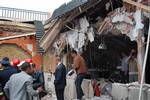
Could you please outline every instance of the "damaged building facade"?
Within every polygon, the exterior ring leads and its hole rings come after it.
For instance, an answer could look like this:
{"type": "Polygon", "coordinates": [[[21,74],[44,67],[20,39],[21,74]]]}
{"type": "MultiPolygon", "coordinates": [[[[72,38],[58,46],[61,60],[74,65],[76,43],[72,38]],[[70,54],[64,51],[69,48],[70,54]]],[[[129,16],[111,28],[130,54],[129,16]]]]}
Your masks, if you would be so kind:
{"type": "MultiPolygon", "coordinates": [[[[143,90],[138,83],[143,83],[144,79],[146,83],[150,84],[149,77],[149,69],[150,57],[148,52],[149,50],[149,15],[150,9],[148,0],[139,1],[137,0],[131,1],[133,0],[73,0],[68,3],[63,5],[54,11],[50,19],[46,21],[45,26],[45,33],[40,41],[40,45],[48,56],[49,60],[49,67],[44,67],[44,71],[54,73],[56,68],[55,61],[55,54],[59,55],[63,57],[63,62],[66,66],[68,71],[73,68],[72,67],[73,60],[69,52],[74,49],[81,55],[83,56],[85,60],[87,65],[90,78],[95,79],[100,82],[101,91],[103,92],[103,84],[101,80],[103,78],[108,85],[109,88],[109,82],[115,83],[110,86],[111,90],[111,93],[105,93],[110,95],[115,100],[137,100],[142,97],[143,98],[138,100],[149,100],[147,88],[150,85],[143,85],[143,90]],[[120,68],[122,65],[122,59],[128,63],[129,68],[125,69],[129,75],[128,78],[123,77],[120,72],[120,68]],[[131,62],[123,57],[128,58],[131,56],[131,52],[135,59],[131,62]],[[137,76],[131,82],[130,78],[133,75],[137,76]],[[139,87],[142,92],[139,96],[139,87]],[[133,65],[137,67],[132,69],[132,68],[133,65]],[[146,70],[144,69],[146,64],[146,70]],[[131,83],[135,81],[137,83],[131,83]],[[145,64],[146,60],[148,62],[145,64]],[[143,77],[145,73],[145,78],[143,77]],[[117,84],[122,83],[124,84],[117,84]]],[[[90,88],[82,88],[88,91],[87,97],[93,97],[91,90],[90,85],[83,85],[90,88]]],[[[69,96],[74,96],[75,92],[69,92],[69,96]]],[[[69,83],[67,78],[67,81],[69,84],[74,83],[74,80],[70,80],[69,83]]],[[[108,86],[105,84],[104,88],[108,86]]],[[[52,82],[51,85],[52,88],[52,82]]]]}
{"type": "MultiPolygon", "coordinates": [[[[143,0],[140,4],[135,1],[127,0],[111,0],[113,1],[107,0],[75,0],[63,5],[59,8],[55,10],[52,16],[45,25],[46,30],[44,35],[40,41],[40,45],[48,54],[51,60],[50,63],[50,67],[44,69],[46,70],[54,72],[55,68],[55,54],[63,55],[63,63],[67,66],[68,70],[71,69],[72,59],[69,52],[70,50],[74,49],[84,57],[86,61],[89,71],[93,77],[98,78],[102,77],[105,78],[109,78],[114,71],[116,71],[117,67],[121,65],[120,58],[121,60],[121,54],[124,53],[129,56],[131,51],[135,49],[135,53],[137,60],[137,68],[138,80],[140,81],[141,77],[142,63],[143,65],[147,36],[148,38],[149,20],[149,13],[150,11],[148,5],[148,0],[143,0]]],[[[147,60],[147,65],[149,64],[149,60],[147,60]]]]}

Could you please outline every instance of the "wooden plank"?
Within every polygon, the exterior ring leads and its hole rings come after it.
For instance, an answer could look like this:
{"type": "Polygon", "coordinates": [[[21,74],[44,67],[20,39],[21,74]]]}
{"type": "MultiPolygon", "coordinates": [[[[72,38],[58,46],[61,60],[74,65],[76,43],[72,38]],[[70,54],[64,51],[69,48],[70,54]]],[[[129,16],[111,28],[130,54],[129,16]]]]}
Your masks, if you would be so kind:
{"type": "Polygon", "coordinates": [[[142,4],[140,3],[134,2],[136,1],[128,0],[123,0],[123,2],[130,4],[137,7],[142,9],[146,11],[146,12],[150,12],[150,7],[142,4]]]}
{"type": "Polygon", "coordinates": [[[24,34],[12,36],[4,37],[0,38],[0,41],[13,39],[23,37],[35,35],[35,33],[27,33],[29,34],[24,34]]]}
{"type": "Polygon", "coordinates": [[[63,21],[64,20],[60,19],[53,25],[54,26],[49,29],[49,30],[40,41],[40,45],[46,52],[48,49],[51,45],[59,33],[63,26],[63,21]]]}

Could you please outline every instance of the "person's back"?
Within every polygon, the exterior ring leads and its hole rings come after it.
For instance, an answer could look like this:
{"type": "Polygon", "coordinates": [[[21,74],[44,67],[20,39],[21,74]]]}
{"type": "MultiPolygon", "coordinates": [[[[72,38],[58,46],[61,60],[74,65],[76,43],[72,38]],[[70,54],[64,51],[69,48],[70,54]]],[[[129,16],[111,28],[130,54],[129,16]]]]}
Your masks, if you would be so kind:
{"type": "Polygon", "coordinates": [[[2,87],[3,89],[6,83],[9,79],[11,76],[12,75],[18,72],[16,71],[18,70],[16,70],[10,66],[9,66],[5,68],[3,68],[5,69],[1,71],[0,75],[0,79],[2,87]]]}
{"type": "Polygon", "coordinates": [[[26,89],[26,82],[28,82],[32,81],[32,77],[28,75],[24,72],[23,72],[16,74],[12,75],[12,78],[11,76],[9,83],[8,82],[9,86],[10,97],[9,95],[10,100],[29,100],[29,98],[27,97],[29,97],[27,92],[26,89]]]}
{"type": "Polygon", "coordinates": [[[21,72],[17,74],[12,75],[9,80],[6,84],[4,88],[4,91],[7,97],[11,100],[31,100],[31,97],[35,96],[37,97],[39,92],[43,91],[41,87],[40,89],[40,87],[36,90],[33,89],[33,80],[31,76],[30,76],[33,72],[32,68],[31,67],[30,63],[24,62],[23,61],[21,66],[20,66],[22,71],[23,72],[21,72]]]}
{"type": "Polygon", "coordinates": [[[56,55],[56,63],[57,67],[56,65],[55,78],[54,82],[56,94],[57,100],[64,100],[64,91],[66,84],[66,70],[65,65],[61,62],[61,58],[60,57],[56,55]]]}
{"type": "Polygon", "coordinates": [[[63,88],[66,86],[66,69],[64,64],[62,62],[58,67],[59,68],[56,68],[55,74],[55,78],[56,78],[54,83],[56,83],[54,84],[58,86],[56,87],[63,88]],[[59,79],[59,80],[58,81],[58,79],[59,79]]]}
{"type": "Polygon", "coordinates": [[[87,69],[84,58],[78,54],[77,55],[74,59],[74,62],[75,66],[79,66],[78,67],[76,70],[78,74],[83,73],[87,73],[87,69]]]}
{"type": "Polygon", "coordinates": [[[33,79],[33,85],[34,89],[36,89],[40,86],[42,86],[44,89],[44,75],[42,71],[38,71],[36,72],[32,75],[33,79]]]}

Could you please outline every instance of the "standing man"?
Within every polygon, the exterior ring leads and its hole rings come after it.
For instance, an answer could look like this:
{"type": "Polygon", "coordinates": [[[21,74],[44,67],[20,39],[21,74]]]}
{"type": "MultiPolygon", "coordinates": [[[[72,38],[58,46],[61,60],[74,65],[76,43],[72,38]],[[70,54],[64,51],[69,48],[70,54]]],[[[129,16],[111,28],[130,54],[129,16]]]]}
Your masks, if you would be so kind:
{"type": "MultiPolygon", "coordinates": [[[[31,65],[34,71],[33,75],[32,73],[33,81],[33,89],[36,90],[37,90],[38,87],[42,87],[43,89],[44,90],[45,90],[44,85],[45,84],[44,79],[44,75],[43,71],[38,71],[36,70],[36,66],[33,62],[31,65]]],[[[44,97],[47,93],[44,91],[40,93],[39,94],[39,98],[40,98],[44,97]]]]}
{"type": "MultiPolygon", "coordinates": [[[[2,67],[1,65],[0,78],[0,83],[2,88],[3,94],[3,98],[7,98],[6,97],[6,96],[3,89],[6,83],[7,83],[11,76],[12,75],[18,72],[17,71],[15,68],[11,67],[9,60],[9,58],[8,57],[4,57],[1,62],[2,67]]],[[[6,99],[6,100],[7,100],[8,99],[6,99]]]]}
{"type": "Polygon", "coordinates": [[[81,87],[82,82],[85,77],[87,73],[87,69],[85,61],[83,57],[78,54],[77,53],[74,49],[71,53],[71,54],[73,58],[73,67],[76,71],[77,73],[77,77],[75,82],[77,94],[77,99],[81,100],[84,95],[83,91],[81,87]]]}
{"type": "Polygon", "coordinates": [[[38,93],[42,91],[42,88],[40,87],[36,90],[33,89],[33,85],[32,84],[33,80],[31,76],[30,76],[33,72],[33,70],[30,64],[26,62],[22,62],[20,68],[21,66],[21,70],[22,70],[20,73],[12,75],[9,80],[6,84],[4,88],[5,93],[7,97],[11,100],[31,100],[32,97],[30,96],[38,96],[38,93]]]}
{"type": "Polygon", "coordinates": [[[131,56],[129,60],[129,82],[134,82],[138,81],[138,68],[137,64],[136,51],[134,50],[131,51],[131,56]]]}
{"type": "Polygon", "coordinates": [[[57,65],[55,73],[55,78],[54,82],[55,88],[57,99],[58,100],[64,100],[64,91],[66,84],[66,70],[65,65],[61,62],[61,58],[58,56],[56,56],[56,65],[57,65]]]}
{"type": "Polygon", "coordinates": [[[124,83],[128,83],[129,81],[128,70],[129,72],[129,60],[131,56],[131,53],[130,56],[127,56],[123,51],[121,54],[122,57],[121,62],[121,68],[122,74],[124,78],[124,83]]]}

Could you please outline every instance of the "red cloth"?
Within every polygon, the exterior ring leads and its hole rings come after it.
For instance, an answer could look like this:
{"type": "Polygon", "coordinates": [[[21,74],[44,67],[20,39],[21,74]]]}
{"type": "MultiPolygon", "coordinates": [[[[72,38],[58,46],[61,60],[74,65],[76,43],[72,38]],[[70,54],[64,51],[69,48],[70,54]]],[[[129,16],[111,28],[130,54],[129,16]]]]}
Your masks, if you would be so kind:
{"type": "Polygon", "coordinates": [[[99,86],[98,85],[96,80],[93,80],[93,85],[95,96],[99,96],[98,97],[101,95],[99,86]]]}

